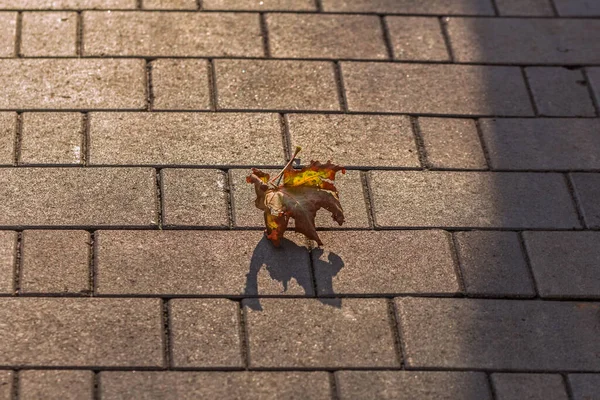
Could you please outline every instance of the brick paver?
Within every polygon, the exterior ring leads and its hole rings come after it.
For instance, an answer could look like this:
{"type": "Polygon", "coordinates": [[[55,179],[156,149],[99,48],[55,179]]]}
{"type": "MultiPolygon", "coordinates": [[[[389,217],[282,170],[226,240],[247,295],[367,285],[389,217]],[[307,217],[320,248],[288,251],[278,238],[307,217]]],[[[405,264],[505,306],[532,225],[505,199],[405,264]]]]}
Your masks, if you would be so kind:
{"type": "Polygon", "coordinates": [[[0,231],[0,293],[5,294],[11,294],[14,290],[15,264],[15,259],[17,247],[17,236],[15,232],[9,231],[0,231]]]}
{"type": "Polygon", "coordinates": [[[29,12],[23,14],[22,20],[21,53],[24,56],[75,56],[77,53],[76,45],[77,27],[77,13],[73,12],[29,12]]]}
{"type": "Polygon", "coordinates": [[[0,0],[0,9],[24,9],[28,10],[43,9],[136,9],[136,0],[0,0]]]}
{"type": "Polygon", "coordinates": [[[0,112],[0,164],[5,165],[11,165],[14,161],[14,154],[16,130],[17,116],[15,113],[7,112],[0,112]]]}
{"type": "Polygon", "coordinates": [[[491,375],[491,380],[494,387],[494,391],[498,400],[516,400],[525,398],[529,399],[568,400],[569,398],[562,377],[558,374],[535,374],[495,373],[491,375]]]}
{"type": "Polygon", "coordinates": [[[19,396],[23,399],[31,399],[42,398],[50,400],[92,400],[94,388],[93,377],[92,371],[74,370],[25,370],[19,372],[19,396]]]}
{"type": "Polygon", "coordinates": [[[448,61],[449,57],[439,21],[437,18],[429,17],[386,17],[385,19],[389,32],[394,58],[400,60],[448,61]]]}
{"type": "Polygon", "coordinates": [[[500,15],[505,16],[553,16],[553,10],[551,2],[553,0],[529,0],[525,1],[521,0],[495,0],[500,15]]]}
{"type": "Polygon", "coordinates": [[[0,12],[0,57],[11,57],[15,55],[16,26],[17,24],[17,13],[11,12],[0,12]]]}
{"type": "Polygon", "coordinates": [[[596,16],[600,16],[600,4],[594,0],[554,0],[557,10],[560,16],[584,16],[589,17],[596,16]]]}
{"type": "Polygon", "coordinates": [[[165,10],[196,10],[198,7],[198,2],[195,0],[143,0],[142,4],[144,9],[165,10]]]}
{"type": "Polygon", "coordinates": [[[160,59],[152,62],[153,106],[154,110],[167,110],[171,109],[186,110],[206,110],[210,109],[211,105],[208,77],[208,64],[205,60],[183,59],[160,59]]]}
{"type": "Polygon", "coordinates": [[[600,374],[569,374],[568,377],[572,391],[574,400],[596,400],[599,398],[597,389],[600,384],[600,374]]]}
{"type": "Polygon", "coordinates": [[[575,192],[582,210],[583,217],[588,227],[593,228],[600,228],[600,205],[597,200],[600,195],[600,174],[584,173],[577,173],[572,175],[572,179],[575,192]]]}
{"type": "Polygon", "coordinates": [[[316,10],[315,1],[313,0],[262,0],[258,1],[254,0],[203,0],[202,4],[204,10],[241,10],[264,11],[312,11],[316,10]]]}
{"type": "Polygon", "coordinates": [[[494,11],[490,0],[467,0],[458,2],[451,0],[434,0],[419,2],[407,0],[322,0],[324,10],[338,12],[371,12],[394,13],[436,14],[455,14],[478,15],[493,15],[494,11]]]}

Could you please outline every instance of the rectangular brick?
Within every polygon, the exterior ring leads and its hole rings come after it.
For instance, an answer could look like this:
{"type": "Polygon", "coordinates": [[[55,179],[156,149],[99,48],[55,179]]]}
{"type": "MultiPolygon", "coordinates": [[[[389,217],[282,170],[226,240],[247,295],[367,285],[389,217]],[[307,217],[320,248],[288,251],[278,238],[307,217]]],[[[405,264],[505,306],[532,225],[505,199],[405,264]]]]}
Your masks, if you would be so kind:
{"type": "Polygon", "coordinates": [[[198,2],[195,0],[143,0],[142,4],[144,9],[167,10],[196,10],[198,7],[198,2]]]}
{"type": "Polygon", "coordinates": [[[12,112],[0,112],[0,164],[7,165],[12,165],[14,161],[15,140],[17,120],[17,114],[12,112]]]}
{"type": "Polygon", "coordinates": [[[388,317],[388,305],[386,299],[344,299],[336,306],[313,299],[261,299],[264,310],[254,310],[246,307],[248,336],[251,367],[304,368],[387,367],[399,367],[398,356],[395,351],[393,336],[388,317]]]}
{"type": "Polygon", "coordinates": [[[374,209],[377,226],[394,227],[459,227],[482,228],[575,228],[580,226],[564,178],[559,174],[465,172],[464,172],[371,171],[371,185],[373,192],[374,209]]]}
{"type": "Polygon", "coordinates": [[[429,294],[454,294],[460,291],[450,246],[450,236],[445,231],[356,231],[318,232],[325,245],[325,248],[314,248],[311,253],[318,294],[328,296],[339,294],[404,294],[408,293],[429,294]]]}
{"type": "Polygon", "coordinates": [[[206,60],[184,59],[160,59],[152,62],[153,110],[160,110],[176,109],[183,110],[206,110],[210,109],[211,105],[208,77],[208,63],[206,60]]]}
{"type": "Polygon", "coordinates": [[[97,259],[97,293],[102,294],[134,294],[155,295],[159,294],[196,295],[231,295],[313,295],[309,253],[302,240],[292,233],[287,234],[281,249],[275,248],[264,236],[263,232],[249,231],[100,231],[96,237],[97,259]]]}
{"type": "Polygon", "coordinates": [[[568,377],[569,382],[572,389],[572,396],[573,400],[596,400],[600,399],[599,393],[597,389],[600,387],[600,374],[596,373],[596,374],[589,373],[589,374],[582,373],[580,374],[569,374],[568,377]]]}
{"type": "Polygon", "coordinates": [[[157,223],[155,192],[155,174],[153,169],[131,168],[96,168],[90,169],[68,168],[0,168],[0,187],[4,187],[0,195],[0,226],[47,226],[56,225],[79,226],[151,226],[157,223]]]}
{"type": "Polygon", "coordinates": [[[281,124],[278,114],[198,113],[91,113],[89,117],[90,125],[90,164],[113,165],[117,164],[184,165],[224,165],[228,164],[275,165],[283,165],[285,161],[281,135],[281,124]],[[258,147],[251,143],[262,143],[258,147]]]}
{"type": "Polygon", "coordinates": [[[268,14],[266,19],[268,28],[270,49],[272,57],[291,58],[321,58],[344,59],[387,59],[387,53],[383,38],[380,21],[377,16],[357,15],[297,14],[286,13],[284,14],[268,14]]]}
{"type": "Polygon", "coordinates": [[[15,232],[7,231],[0,231],[0,293],[5,294],[12,294],[14,290],[15,261],[17,249],[17,236],[15,232]]]}
{"type": "Polygon", "coordinates": [[[366,12],[389,13],[428,14],[437,14],[442,15],[453,14],[476,15],[493,15],[494,11],[492,5],[489,0],[465,0],[461,1],[449,0],[431,0],[425,1],[403,0],[322,0],[324,11],[341,12],[366,12]]]}
{"type": "MultiPolygon", "coordinates": [[[[17,13],[13,12],[0,12],[0,57],[15,57],[16,29],[17,13]]],[[[1,0],[0,1],[0,10],[1,8],[1,0]]]]}
{"type": "Polygon", "coordinates": [[[100,387],[102,399],[106,400],[129,399],[142,399],[159,398],[165,400],[195,400],[201,398],[229,399],[268,400],[288,399],[293,400],[330,400],[330,390],[328,372],[178,372],[162,371],[158,372],[142,371],[122,372],[100,372],[100,387]]]}
{"type": "Polygon", "coordinates": [[[551,3],[552,0],[495,0],[499,11],[500,15],[505,16],[552,16],[554,15],[551,3]]]}
{"type": "Polygon", "coordinates": [[[0,352],[0,364],[13,366],[108,367],[126,366],[133,367],[163,367],[162,311],[160,299],[105,299],[83,298],[23,298],[0,298],[0,352]]]}
{"type": "Polygon", "coordinates": [[[69,400],[92,400],[94,388],[93,375],[93,371],[75,370],[24,370],[19,372],[19,396],[23,399],[69,400]]]}
{"type": "Polygon", "coordinates": [[[394,371],[339,371],[335,373],[341,400],[366,400],[371,399],[392,400],[399,399],[428,400],[435,399],[439,400],[470,399],[491,400],[490,391],[485,374],[480,372],[394,371]]]}
{"type": "Polygon", "coordinates": [[[137,7],[136,0],[0,0],[0,9],[38,10],[47,9],[74,9],[78,10],[85,9],[107,9],[111,10],[118,9],[134,9],[137,7]]]}
{"type": "Polygon", "coordinates": [[[15,374],[11,371],[2,370],[4,371],[0,371],[0,400],[13,400],[13,374],[15,374]]]}
{"type": "Polygon", "coordinates": [[[495,169],[507,169],[514,170],[525,169],[548,170],[595,169],[600,168],[600,137],[598,133],[600,129],[600,120],[594,119],[543,119],[485,119],[480,121],[482,135],[489,153],[491,167],[495,169]]]}
{"type": "Polygon", "coordinates": [[[83,13],[84,29],[84,55],[89,56],[106,56],[110,55],[121,56],[229,56],[262,57],[264,54],[260,28],[259,15],[250,13],[147,12],[92,12],[83,13]]]}
{"type": "Polygon", "coordinates": [[[224,299],[176,299],[169,302],[171,322],[170,329],[172,348],[172,362],[175,367],[186,367],[239,368],[243,367],[239,320],[239,303],[224,299]]]}
{"type": "Polygon", "coordinates": [[[597,199],[600,198],[600,174],[582,173],[571,174],[575,193],[578,199],[586,225],[591,228],[600,228],[600,204],[597,199]]]}
{"type": "Polygon", "coordinates": [[[316,8],[314,0],[264,0],[260,1],[252,0],[203,0],[202,7],[206,10],[241,10],[264,11],[315,11],[316,8]]]}
{"type": "Polygon", "coordinates": [[[494,387],[494,391],[498,400],[517,400],[525,398],[532,399],[563,400],[568,400],[569,398],[561,375],[557,374],[537,374],[515,373],[492,373],[491,380],[494,387]]]}
{"type": "Polygon", "coordinates": [[[600,351],[600,319],[597,318],[600,306],[592,303],[558,302],[544,302],[524,300],[499,300],[403,298],[396,300],[399,311],[399,320],[404,346],[406,368],[451,368],[519,370],[576,371],[599,370],[600,360],[597,356],[600,351]]]}
{"type": "Polygon", "coordinates": [[[22,126],[19,163],[32,165],[41,164],[69,165],[82,163],[83,119],[80,113],[70,112],[60,113],[50,112],[22,113],[22,126]]]}
{"type": "Polygon", "coordinates": [[[63,56],[75,56],[77,53],[76,45],[77,27],[77,13],[73,12],[23,12],[22,23],[21,44],[20,51],[22,55],[27,57],[34,56],[50,56],[54,57],[63,56]]]}
{"type": "Polygon", "coordinates": [[[600,20],[586,20],[518,18],[448,18],[447,23],[451,44],[456,61],[465,62],[540,64],[575,64],[596,63],[600,62],[600,41],[594,40],[589,40],[589,32],[597,32],[600,28],[600,20]]]}
{"type": "Polygon", "coordinates": [[[518,68],[511,67],[456,65],[408,64],[343,62],[341,65],[349,111],[363,112],[392,112],[438,114],[493,115],[532,115],[533,113],[523,78],[518,68]]]}
{"type": "Polygon", "coordinates": [[[20,286],[22,293],[64,293],[87,294],[90,290],[90,274],[89,265],[90,235],[86,231],[52,230],[25,230],[22,235],[22,253],[20,286]]]}
{"type": "Polygon", "coordinates": [[[116,108],[129,109],[141,109],[146,107],[146,74],[144,60],[121,59],[4,59],[0,61],[0,87],[4,88],[0,96],[0,109],[112,109],[116,108]]]}
{"type": "Polygon", "coordinates": [[[449,57],[439,20],[432,17],[397,17],[389,16],[384,19],[388,29],[393,51],[394,58],[399,60],[449,61],[449,57]]]}
{"type": "Polygon", "coordinates": [[[600,16],[600,4],[595,0],[554,0],[557,10],[560,16],[583,16],[587,17],[600,16]]]}
{"type": "Polygon", "coordinates": [[[223,110],[231,109],[307,110],[340,110],[338,95],[333,63],[328,62],[308,61],[260,60],[215,60],[217,96],[217,108],[223,110]]]}

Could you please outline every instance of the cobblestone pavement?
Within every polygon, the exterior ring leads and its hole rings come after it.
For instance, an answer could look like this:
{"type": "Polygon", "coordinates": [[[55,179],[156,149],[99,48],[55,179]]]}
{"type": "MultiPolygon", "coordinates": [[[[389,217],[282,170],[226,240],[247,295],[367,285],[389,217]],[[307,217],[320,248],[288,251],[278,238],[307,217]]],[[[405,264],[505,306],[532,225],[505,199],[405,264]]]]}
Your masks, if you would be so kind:
{"type": "Polygon", "coordinates": [[[0,0],[0,399],[495,399],[600,400],[600,0],[0,0]],[[254,207],[253,188],[244,181],[250,167],[281,168],[295,145],[303,145],[302,161],[330,159],[349,168],[338,180],[347,223],[340,229],[325,215],[318,216],[323,249],[291,231],[278,251],[263,237],[261,212],[254,207]]]}

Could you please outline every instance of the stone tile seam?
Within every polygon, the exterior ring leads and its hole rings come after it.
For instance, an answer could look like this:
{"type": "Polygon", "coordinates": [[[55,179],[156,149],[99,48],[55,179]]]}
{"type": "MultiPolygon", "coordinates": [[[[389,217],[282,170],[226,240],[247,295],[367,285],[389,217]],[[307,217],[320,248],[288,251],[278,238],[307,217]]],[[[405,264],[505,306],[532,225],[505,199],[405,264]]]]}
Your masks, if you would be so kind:
{"type": "Polygon", "coordinates": [[[474,121],[475,126],[480,145],[483,153],[486,165],[486,171],[492,171],[492,165],[491,158],[488,146],[484,137],[482,127],[481,129],[480,119],[476,118],[474,121]]]}
{"type": "Polygon", "coordinates": [[[394,352],[396,360],[401,369],[405,369],[404,355],[406,354],[402,337],[401,329],[400,328],[398,315],[397,308],[393,299],[387,299],[388,317],[388,322],[393,341],[394,352]]]}
{"type": "Polygon", "coordinates": [[[237,312],[239,335],[239,342],[243,368],[245,370],[250,370],[250,361],[251,353],[250,355],[249,333],[246,309],[243,304],[243,299],[235,300],[237,304],[238,308],[237,312]]]}
{"type": "Polygon", "coordinates": [[[421,170],[426,171],[430,169],[430,163],[428,162],[427,153],[419,123],[418,117],[411,116],[409,117],[415,146],[418,154],[419,162],[421,166],[421,170]]]}
{"type": "Polygon", "coordinates": [[[535,116],[539,118],[540,115],[533,91],[530,84],[528,75],[527,74],[525,67],[521,67],[520,70],[522,77],[529,99],[531,105],[535,116]]]}
{"type": "Polygon", "coordinates": [[[568,374],[564,373],[559,374],[561,375],[562,384],[569,400],[576,400],[574,396],[572,386],[571,388],[570,382],[568,378],[568,374]]]}
{"type": "Polygon", "coordinates": [[[171,369],[174,365],[173,355],[172,322],[172,316],[170,308],[170,300],[163,298],[161,302],[161,325],[163,349],[163,361],[164,365],[167,369],[171,369]]]}
{"type": "Polygon", "coordinates": [[[531,259],[530,255],[530,251],[528,249],[526,241],[522,231],[517,233],[522,256],[524,258],[528,273],[535,295],[532,299],[537,299],[541,298],[539,289],[539,285],[536,278],[531,259]]]}
{"type": "MultiPolygon", "coordinates": [[[[588,74],[587,68],[581,68],[581,72],[586,83],[586,86],[594,108],[596,116],[600,116],[600,99],[596,97],[593,86],[588,74]]],[[[598,89],[598,93],[600,94],[600,86],[598,89]]]]}
{"type": "Polygon", "coordinates": [[[13,296],[20,296],[21,292],[21,287],[23,264],[22,257],[23,259],[23,231],[16,231],[14,255],[13,280],[13,296]]]}
{"type": "Polygon", "coordinates": [[[13,165],[16,167],[20,165],[21,149],[22,134],[23,126],[22,115],[21,111],[16,113],[14,136],[14,140],[13,157],[14,157],[13,161],[13,165]]]}
{"type": "Polygon", "coordinates": [[[18,400],[19,398],[20,381],[19,379],[20,369],[16,369],[12,371],[12,379],[11,396],[11,400],[18,400]]]}
{"type": "Polygon", "coordinates": [[[259,14],[260,31],[261,33],[263,47],[264,57],[269,59],[271,56],[270,44],[268,26],[265,13],[261,12],[259,14]]]}
{"type": "Polygon", "coordinates": [[[552,9],[553,15],[548,17],[554,18],[561,17],[558,11],[558,9],[556,5],[554,0],[548,0],[550,5],[552,9]]]}
{"type": "Polygon", "coordinates": [[[342,67],[339,61],[335,61],[333,64],[333,74],[336,84],[339,103],[340,111],[347,113],[349,109],[348,104],[344,82],[343,72],[342,71],[342,67]]]}
{"type": "Polygon", "coordinates": [[[449,63],[454,64],[460,65],[455,61],[456,59],[454,53],[450,36],[448,31],[447,22],[447,17],[438,17],[438,21],[441,33],[444,40],[445,45],[447,53],[449,57],[449,63]]]}
{"type": "Polygon", "coordinates": [[[207,112],[218,112],[217,98],[216,75],[214,63],[212,57],[207,60],[207,68],[208,82],[210,110],[207,112]]]}
{"type": "Polygon", "coordinates": [[[585,216],[584,210],[576,190],[575,185],[573,181],[570,173],[564,173],[563,175],[567,189],[569,194],[580,225],[585,229],[588,227],[585,216]]]}
{"type": "Polygon", "coordinates": [[[340,386],[335,372],[331,371],[328,374],[331,400],[339,400],[341,399],[340,386]]]}
{"type": "Polygon", "coordinates": [[[498,399],[498,395],[497,395],[495,386],[493,383],[492,377],[490,372],[486,372],[485,374],[489,393],[490,395],[490,399],[492,400],[496,400],[498,399]]]}
{"type": "Polygon", "coordinates": [[[219,170],[223,177],[224,182],[224,186],[223,188],[225,196],[225,204],[227,216],[227,227],[232,230],[235,225],[234,207],[233,182],[230,176],[229,170],[225,169],[221,169],[219,170]]]}
{"type": "Polygon", "coordinates": [[[456,239],[455,232],[446,232],[449,236],[449,242],[450,250],[457,280],[459,288],[459,293],[466,295],[468,294],[462,270],[462,262],[458,244],[456,239]]]}
{"type": "Polygon", "coordinates": [[[383,40],[386,48],[387,54],[389,60],[393,60],[395,58],[394,53],[393,47],[389,31],[388,25],[384,16],[380,16],[379,19],[382,32],[383,40]]]}
{"type": "Polygon", "coordinates": [[[162,230],[164,225],[164,218],[166,210],[165,208],[164,195],[165,192],[162,172],[162,168],[155,168],[155,177],[154,181],[155,187],[155,209],[157,221],[156,223],[159,230],[162,230]]]}
{"type": "Polygon", "coordinates": [[[154,101],[153,80],[152,71],[153,67],[152,62],[154,60],[146,60],[145,67],[145,71],[146,83],[145,87],[147,104],[146,105],[146,111],[150,112],[153,111],[154,101]]]}
{"type": "Polygon", "coordinates": [[[21,58],[22,56],[21,52],[22,38],[22,20],[23,14],[20,10],[17,14],[15,37],[14,52],[15,57],[17,58],[21,58]]]}
{"type": "Polygon", "coordinates": [[[77,14],[76,37],[76,55],[79,57],[83,57],[84,53],[84,36],[83,15],[81,11],[78,11],[77,14]]]}
{"type": "Polygon", "coordinates": [[[496,0],[490,0],[490,3],[494,11],[494,16],[499,17],[500,17],[500,14],[498,6],[496,2],[496,0]]]}
{"type": "Polygon", "coordinates": [[[80,150],[81,158],[80,164],[84,167],[88,167],[91,153],[90,121],[90,117],[88,112],[81,112],[82,119],[81,136],[81,152],[80,150]]]}

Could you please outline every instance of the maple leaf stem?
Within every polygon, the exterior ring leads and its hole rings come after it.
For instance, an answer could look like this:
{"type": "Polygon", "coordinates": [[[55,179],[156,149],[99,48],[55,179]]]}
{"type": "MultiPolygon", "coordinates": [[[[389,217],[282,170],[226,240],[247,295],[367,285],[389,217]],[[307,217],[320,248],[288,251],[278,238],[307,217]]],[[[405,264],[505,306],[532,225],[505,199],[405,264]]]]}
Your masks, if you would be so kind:
{"type": "Polygon", "coordinates": [[[277,186],[279,186],[280,182],[285,170],[292,164],[297,155],[301,150],[301,146],[297,146],[293,155],[291,158],[281,171],[273,178],[267,183],[272,184],[276,179],[277,181],[277,186]]]}

